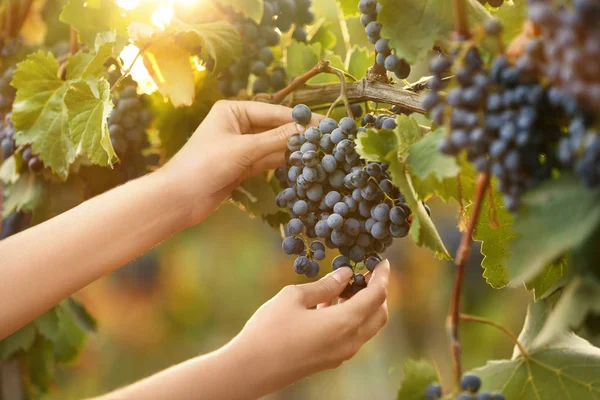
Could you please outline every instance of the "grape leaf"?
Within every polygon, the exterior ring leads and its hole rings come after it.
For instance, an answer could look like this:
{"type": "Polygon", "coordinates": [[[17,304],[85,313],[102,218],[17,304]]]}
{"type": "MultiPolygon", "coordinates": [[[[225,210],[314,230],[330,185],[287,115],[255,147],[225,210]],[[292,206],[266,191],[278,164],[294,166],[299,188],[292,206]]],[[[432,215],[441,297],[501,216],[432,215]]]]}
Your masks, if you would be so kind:
{"type": "Polygon", "coordinates": [[[0,360],[5,361],[7,360],[19,351],[27,351],[34,343],[36,335],[35,327],[33,323],[29,323],[14,333],[0,341],[0,360]]]}
{"type": "Polygon", "coordinates": [[[194,99],[194,80],[192,68],[190,62],[190,55],[188,51],[177,45],[172,37],[169,37],[154,43],[143,52],[144,65],[149,72],[162,95],[169,98],[174,106],[178,107],[191,105],[194,99]]]}
{"type": "Polygon", "coordinates": [[[64,7],[59,20],[70,25],[78,31],[78,38],[80,42],[93,46],[98,33],[106,31],[115,30],[117,34],[125,36],[127,33],[127,27],[131,21],[128,13],[117,5],[117,2],[108,0],[102,0],[100,7],[94,7],[85,0],[70,0],[64,7]]]}
{"type": "Polygon", "coordinates": [[[276,214],[281,211],[276,205],[275,194],[271,187],[267,181],[265,172],[263,174],[251,177],[244,180],[237,189],[233,191],[231,199],[235,203],[241,208],[246,211],[252,216],[261,217],[263,218],[270,214],[276,214]]]}
{"type": "Polygon", "coordinates": [[[242,53],[242,47],[241,40],[237,31],[231,24],[225,21],[218,21],[200,24],[189,24],[174,18],[169,25],[167,32],[174,35],[185,34],[193,34],[198,39],[199,43],[202,47],[202,57],[205,61],[210,58],[215,60],[215,67],[214,71],[217,72],[225,66],[229,65],[232,61],[238,59],[242,53]]]}
{"type": "Polygon", "coordinates": [[[54,379],[55,371],[55,362],[53,354],[53,348],[51,342],[42,337],[38,336],[33,347],[26,353],[26,361],[27,369],[31,383],[38,392],[46,393],[54,379]]]}
{"type": "Polygon", "coordinates": [[[53,341],[57,339],[60,335],[60,319],[58,314],[57,305],[48,311],[37,318],[33,322],[39,333],[47,339],[53,341]]]}
{"type": "Polygon", "coordinates": [[[80,325],[88,331],[91,332],[97,332],[97,322],[95,318],[90,314],[83,304],[74,298],[70,296],[66,301],[68,302],[76,317],[80,325]]]}
{"type": "Polygon", "coordinates": [[[63,363],[68,363],[74,361],[85,343],[87,335],[85,329],[79,322],[78,318],[69,304],[68,300],[63,300],[57,307],[57,313],[60,323],[60,335],[53,341],[54,347],[54,352],[56,360],[63,363]]]}
{"type": "Polygon", "coordinates": [[[442,154],[438,149],[438,144],[444,135],[444,129],[441,128],[410,146],[408,152],[409,156],[407,162],[412,174],[423,180],[431,176],[439,181],[443,181],[446,178],[455,178],[460,172],[460,168],[454,157],[449,157],[442,154]]]}
{"type": "Polygon", "coordinates": [[[413,214],[412,225],[410,231],[411,237],[416,244],[421,247],[426,247],[433,251],[436,257],[442,260],[451,260],[452,258],[449,254],[442,241],[436,228],[415,191],[412,182],[411,177],[405,164],[400,161],[397,156],[390,160],[390,170],[394,184],[399,188],[401,192],[406,198],[406,202],[411,209],[413,214]]]}
{"type": "Polygon", "coordinates": [[[104,65],[108,58],[112,56],[116,38],[114,31],[97,34],[96,41],[96,47],[95,52],[91,53],[82,51],[78,52],[74,55],[69,56],[69,61],[67,65],[67,69],[66,80],[80,79],[81,78],[91,80],[99,79],[105,75],[105,69],[104,65]]]}
{"type": "Polygon", "coordinates": [[[358,79],[364,78],[368,69],[373,63],[374,53],[363,47],[354,46],[347,55],[345,65],[347,71],[353,76],[358,79]]]}
{"type": "Polygon", "coordinates": [[[355,142],[356,145],[355,150],[367,161],[380,161],[385,160],[389,157],[393,157],[397,152],[400,141],[398,136],[394,131],[385,129],[377,130],[370,128],[365,132],[360,132],[355,142]]]}
{"type": "Polygon", "coordinates": [[[424,136],[425,131],[421,128],[416,120],[409,116],[403,114],[396,117],[397,128],[393,131],[398,135],[399,140],[398,155],[404,160],[409,154],[409,148],[413,145],[421,140],[424,136]]]}
{"type": "Polygon", "coordinates": [[[567,267],[567,261],[565,257],[563,257],[558,260],[549,264],[534,278],[526,283],[527,290],[532,291],[535,299],[536,300],[542,299],[551,294],[557,289],[556,285],[562,279],[567,267]]]}
{"type": "Polygon", "coordinates": [[[263,15],[263,0],[218,0],[219,3],[225,6],[231,6],[235,11],[240,13],[249,18],[253,19],[255,22],[260,23],[263,15]]]}
{"type": "MultiPolygon", "coordinates": [[[[401,4],[396,0],[378,0],[382,7],[377,19],[383,26],[381,33],[382,37],[390,40],[390,46],[395,50],[399,57],[403,57],[411,64],[424,58],[429,50],[438,42],[447,42],[455,28],[453,6],[452,1],[442,0],[404,0],[401,4]]],[[[480,23],[490,16],[486,9],[476,0],[465,0],[466,6],[470,24],[480,23]]]]}
{"type": "Polygon", "coordinates": [[[323,21],[325,22],[319,23],[318,27],[310,37],[310,43],[312,44],[316,43],[320,44],[322,49],[332,50],[336,46],[337,42],[337,38],[333,32],[331,32],[331,22],[323,21]]]}
{"type": "Polygon", "coordinates": [[[0,166],[0,180],[6,184],[12,184],[18,181],[20,176],[20,172],[22,165],[22,158],[14,155],[4,161],[0,166]]]}
{"type": "Polygon", "coordinates": [[[502,39],[504,43],[510,43],[522,31],[524,22],[525,22],[527,13],[526,9],[527,3],[526,1],[517,0],[512,2],[506,2],[492,14],[494,17],[501,21],[503,26],[502,39]]]}
{"type": "Polygon", "coordinates": [[[15,137],[17,144],[22,145],[31,144],[33,152],[38,155],[45,165],[64,180],[68,175],[68,169],[75,157],[75,149],[69,137],[66,108],[64,104],[64,98],[67,86],[58,76],[59,64],[51,53],[47,55],[40,51],[28,56],[26,60],[17,65],[12,84],[18,90],[13,107],[12,120],[17,131],[15,137]]]}
{"type": "Polygon", "coordinates": [[[92,81],[78,80],[70,83],[64,100],[68,111],[70,133],[72,140],[77,147],[77,153],[86,155],[91,162],[103,166],[108,165],[112,166],[117,157],[112,145],[108,129],[107,119],[113,108],[109,82],[103,78],[92,81]]]}
{"type": "Polygon", "coordinates": [[[485,366],[472,371],[482,378],[483,385],[481,390],[502,392],[507,399],[516,400],[543,399],[564,400],[600,398],[600,349],[572,333],[563,335],[541,346],[535,344],[539,330],[545,325],[548,314],[546,305],[542,300],[530,306],[524,328],[518,339],[527,352],[526,356],[516,350],[512,359],[491,361],[485,366]]]}
{"type": "Polygon", "coordinates": [[[423,400],[425,391],[427,386],[440,380],[434,367],[428,362],[424,360],[415,361],[413,360],[406,360],[403,366],[404,377],[397,397],[398,400],[423,400]]]}
{"type": "Polygon", "coordinates": [[[43,198],[43,186],[42,179],[38,179],[34,174],[25,171],[14,184],[8,185],[5,189],[5,201],[4,199],[2,214],[4,218],[16,211],[20,211],[23,210],[31,212],[35,209],[43,198]]]}
{"type": "Polygon", "coordinates": [[[286,64],[288,75],[291,77],[296,77],[306,72],[316,65],[320,58],[322,50],[320,43],[305,44],[301,42],[293,41],[287,49],[286,60],[286,64]]]}
{"type": "Polygon", "coordinates": [[[508,260],[509,277],[513,285],[518,285],[537,276],[543,268],[569,250],[581,245],[600,225],[600,189],[591,190],[586,188],[574,177],[570,175],[563,175],[557,179],[549,181],[530,191],[523,197],[520,211],[518,216],[515,220],[514,229],[518,236],[511,244],[510,250],[511,254],[508,260]]]}
{"type": "Polygon", "coordinates": [[[492,183],[491,190],[495,191],[492,193],[493,203],[490,199],[489,192],[485,197],[482,204],[482,213],[477,222],[473,236],[474,240],[481,241],[481,253],[484,257],[482,264],[484,271],[483,276],[488,284],[494,288],[499,289],[508,285],[509,281],[509,276],[507,260],[510,254],[509,244],[515,239],[516,235],[513,229],[513,215],[505,208],[500,195],[492,183]]]}
{"type": "Polygon", "coordinates": [[[346,17],[351,17],[360,16],[361,14],[358,8],[358,0],[336,0],[337,3],[345,18],[346,17]]]}
{"type": "Polygon", "coordinates": [[[534,342],[536,346],[542,346],[560,336],[577,329],[581,328],[587,316],[591,313],[595,314],[600,313],[600,282],[585,276],[578,275],[574,278],[564,290],[552,310],[547,317],[547,320],[536,338],[534,342]]]}

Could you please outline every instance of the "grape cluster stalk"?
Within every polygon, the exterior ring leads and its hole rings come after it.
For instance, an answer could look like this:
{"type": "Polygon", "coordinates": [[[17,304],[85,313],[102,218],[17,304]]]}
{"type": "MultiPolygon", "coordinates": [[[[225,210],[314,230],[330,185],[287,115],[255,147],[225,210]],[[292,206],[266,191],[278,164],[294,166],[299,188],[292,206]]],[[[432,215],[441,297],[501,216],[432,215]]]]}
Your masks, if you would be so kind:
{"type": "MultiPolygon", "coordinates": [[[[339,121],[329,118],[322,120],[318,126],[307,127],[306,132],[289,137],[286,165],[277,169],[275,175],[283,189],[276,197],[277,205],[290,211],[291,219],[285,228],[286,237],[281,247],[286,254],[298,255],[293,267],[297,273],[312,278],[319,273],[319,261],[324,259],[326,248],[339,249],[341,254],[332,261],[333,270],[343,267],[362,268],[372,271],[382,258],[379,254],[392,244],[393,238],[404,238],[410,230],[411,212],[400,192],[391,182],[387,164],[372,162],[366,163],[355,150],[354,140],[359,132],[367,130],[363,127],[358,128],[353,118],[345,117],[339,121]]],[[[297,105],[293,110],[292,115],[297,124],[307,126],[311,120],[311,110],[305,105],[297,105]]],[[[356,292],[366,286],[365,276],[356,272],[348,291],[356,292]]]]}
{"type": "MultiPolygon", "coordinates": [[[[120,171],[125,181],[136,178],[146,173],[151,160],[143,155],[143,151],[150,146],[146,131],[152,119],[152,115],[150,109],[149,100],[146,95],[137,94],[137,83],[129,76],[120,81],[113,94],[113,101],[114,107],[108,118],[108,128],[113,147],[120,161],[120,171]]],[[[117,82],[121,75],[121,70],[117,67],[108,71],[108,79],[112,86],[117,82]]]]}
{"type": "MultiPolygon", "coordinates": [[[[456,400],[503,400],[506,398],[500,393],[496,393],[480,391],[482,383],[481,379],[476,374],[468,373],[463,375],[460,382],[461,389],[461,393],[457,395],[456,400]]],[[[428,400],[441,400],[443,397],[443,391],[441,386],[437,383],[433,383],[428,385],[425,391],[425,398],[428,400]]]]}
{"type": "Polygon", "coordinates": [[[231,64],[219,77],[219,90],[227,97],[236,95],[242,90],[246,89],[253,76],[252,90],[254,94],[281,90],[287,85],[287,76],[285,68],[280,65],[272,66],[275,57],[271,48],[280,44],[280,35],[290,31],[293,27],[292,38],[301,42],[306,42],[307,38],[306,25],[313,23],[315,17],[311,9],[311,0],[263,0],[263,15],[260,24],[230,9],[226,10],[227,16],[239,33],[243,44],[243,54],[238,61],[231,64]]]}
{"type": "Polygon", "coordinates": [[[383,67],[388,71],[392,72],[399,79],[405,79],[409,76],[411,69],[409,64],[402,58],[398,57],[389,45],[389,40],[381,37],[382,24],[377,21],[377,17],[381,10],[381,4],[374,0],[360,0],[358,7],[360,12],[362,13],[361,22],[364,27],[369,40],[375,47],[377,53],[376,60],[377,65],[383,67]]]}

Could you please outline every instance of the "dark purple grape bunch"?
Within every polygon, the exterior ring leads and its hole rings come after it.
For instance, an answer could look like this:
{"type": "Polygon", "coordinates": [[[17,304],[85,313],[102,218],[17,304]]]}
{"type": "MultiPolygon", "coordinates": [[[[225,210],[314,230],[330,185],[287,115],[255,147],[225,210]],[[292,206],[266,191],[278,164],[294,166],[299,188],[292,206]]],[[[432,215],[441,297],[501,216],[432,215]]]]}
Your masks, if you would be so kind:
{"type": "Polygon", "coordinates": [[[231,64],[219,77],[219,89],[226,97],[235,96],[242,90],[247,88],[250,81],[253,76],[252,90],[254,94],[280,90],[287,85],[287,75],[284,67],[280,65],[271,66],[276,58],[271,48],[280,44],[280,34],[288,32],[294,27],[292,38],[298,41],[306,42],[307,38],[306,26],[314,22],[315,16],[311,9],[311,0],[263,0],[263,16],[259,25],[255,21],[231,10],[227,10],[227,14],[242,38],[243,54],[238,61],[231,64]]]}
{"type": "MultiPolygon", "coordinates": [[[[392,244],[393,238],[405,237],[410,230],[411,211],[398,189],[392,184],[387,165],[375,162],[365,163],[355,150],[354,141],[358,133],[366,131],[364,127],[357,128],[354,118],[344,117],[339,122],[331,118],[322,119],[318,127],[309,125],[312,115],[311,110],[305,105],[297,105],[292,112],[294,122],[307,127],[304,133],[293,135],[288,142],[287,164],[276,170],[275,175],[283,189],[276,197],[277,205],[288,210],[292,216],[285,229],[286,236],[282,245],[284,253],[298,256],[293,266],[297,273],[312,277],[319,273],[319,262],[325,258],[326,248],[339,249],[341,254],[332,261],[333,270],[346,266],[353,269],[365,267],[371,272],[382,259],[379,254],[392,244]]],[[[365,276],[357,272],[347,292],[355,292],[366,286],[365,276]]]]}
{"type": "Polygon", "coordinates": [[[381,38],[382,24],[377,21],[378,14],[381,10],[381,4],[374,0],[360,0],[359,5],[359,10],[362,14],[361,18],[361,22],[364,27],[369,40],[375,47],[377,53],[376,62],[379,66],[383,67],[388,71],[393,73],[399,79],[406,79],[410,74],[411,68],[405,59],[398,57],[390,47],[388,39],[381,38]]]}
{"type": "MultiPolygon", "coordinates": [[[[449,56],[441,55],[431,62],[430,67],[433,77],[428,83],[429,92],[425,94],[422,104],[436,124],[449,126],[449,135],[440,142],[440,152],[453,156],[465,150],[468,158],[480,172],[490,172],[497,177],[499,190],[503,193],[506,207],[513,212],[518,209],[521,195],[542,181],[550,178],[552,170],[557,167],[556,147],[560,136],[560,110],[553,105],[547,89],[529,72],[530,68],[522,63],[511,64],[504,55],[497,56],[489,67],[485,65],[476,47],[472,46],[465,49],[459,48],[449,56]],[[454,66],[455,85],[447,90],[445,80],[454,66]]],[[[503,28],[497,20],[488,20],[484,27],[487,35],[499,38],[503,28]]]]}

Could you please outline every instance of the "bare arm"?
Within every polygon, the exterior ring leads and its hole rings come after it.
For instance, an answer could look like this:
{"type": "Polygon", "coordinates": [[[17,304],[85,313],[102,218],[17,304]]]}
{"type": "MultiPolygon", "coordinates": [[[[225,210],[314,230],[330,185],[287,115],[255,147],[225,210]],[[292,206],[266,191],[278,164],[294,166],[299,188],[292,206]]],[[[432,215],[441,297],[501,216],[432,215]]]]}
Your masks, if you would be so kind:
{"type": "Polygon", "coordinates": [[[183,149],[162,169],[96,197],[54,218],[0,242],[0,339],[9,335],[62,300],[97,279],[120,267],[183,228],[200,222],[225,199],[244,177],[279,165],[283,162],[286,139],[298,129],[291,121],[291,111],[286,107],[247,102],[218,102],[183,149]]]}

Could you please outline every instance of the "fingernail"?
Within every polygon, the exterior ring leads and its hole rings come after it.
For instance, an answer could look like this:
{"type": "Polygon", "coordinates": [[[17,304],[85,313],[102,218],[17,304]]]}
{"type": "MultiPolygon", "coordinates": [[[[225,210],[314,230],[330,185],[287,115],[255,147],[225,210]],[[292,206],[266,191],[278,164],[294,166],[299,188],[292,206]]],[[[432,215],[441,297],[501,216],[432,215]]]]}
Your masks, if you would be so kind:
{"type": "Polygon", "coordinates": [[[296,127],[299,133],[304,133],[306,131],[306,127],[302,125],[298,124],[296,124],[296,127]]]}
{"type": "Polygon", "coordinates": [[[352,277],[353,273],[352,269],[348,267],[341,267],[332,273],[332,276],[337,282],[342,283],[347,283],[350,279],[352,277]]]}

